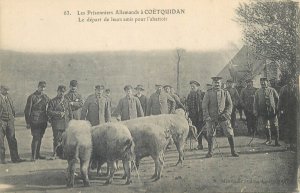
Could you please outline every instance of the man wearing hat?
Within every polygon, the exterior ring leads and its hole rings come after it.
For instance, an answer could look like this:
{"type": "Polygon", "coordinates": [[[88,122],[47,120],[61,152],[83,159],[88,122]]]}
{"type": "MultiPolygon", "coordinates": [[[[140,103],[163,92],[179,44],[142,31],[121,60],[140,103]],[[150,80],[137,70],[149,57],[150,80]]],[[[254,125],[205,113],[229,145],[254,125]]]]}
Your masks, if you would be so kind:
{"type": "Polygon", "coordinates": [[[254,101],[253,112],[254,110],[254,115],[257,116],[258,122],[258,131],[265,131],[265,132],[267,139],[265,143],[268,145],[272,144],[270,126],[273,131],[274,131],[275,135],[275,146],[280,146],[279,141],[279,132],[277,115],[279,98],[277,91],[273,88],[269,87],[268,80],[267,78],[260,78],[260,80],[261,88],[256,91],[254,101]]]}
{"type": "MultiPolygon", "coordinates": [[[[202,101],[205,93],[200,90],[200,83],[194,80],[193,80],[191,81],[190,82],[190,87],[191,89],[189,94],[188,94],[186,102],[187,106],[188,117],[191,119],[193,125],[197,128],[198,134],[200,133],[204,124],[203,120],[202,101]]],[[[196,148],[203,150],[202,139],[203,136],[206,137],[203,132],[199,135],[198,140],[198,147],[196,148]]]]}
{"type": "Polygon", "coordinates": [[[231,97],[233,108],[232,106],[231,121],[231,125],[234,129],[235,128],[236,118],[236,111],[237,107],[240,103],[240,97],[238,92],[236,88],[233,87],[233,81],[231,80],[227,80],[226,82],[226,86],[225,91],[226,89],[229,93],[231,97]]]}
{"type": "Polygon", "coordinates": [[[77,80],[71,80],[70,83],[69,87],[70,89],[68,93],[64,96],[69,102],[72,109],[73,120],[74,119],[78,120],[80,119],[80,115],[81,109],[83,105],[83,101],[82,97],[77,91],[78,87],[78,83],[77,80]]]}
{"type": "Polygon", "coordinates": [[[123,121],[133,119],[139,117],[143,117],[144,115],[142,107],[140,102],[138,98],[134,96],[133,95],[133,89],[131,85],[126,85],[124,88],[124,90],[126,94],[126,96],[119,101],[116,111],[117,119],[123,121]]]}
{"type": "Polygon", "coordinates": [[[255,93],[257,90],[257,88],[253,87],[253,83],[252,79],[250,79],[245,82],[247,83],[246,87],[241,90],[241,96],[240,94],[242,108],[244,109],[244,113],[245,113],[248,131],[248,133],[249,135],[254,134],[257,132],[256,119],[255,115],[253,113],[253,108],[255,93]]]}
{"type": "Polygon", "coordinates": [[[38,84],[38,89],[32,94],[28,97],[24,112],[27,126],[28,130],[30,127],[32,136],[33,136],[31,145],[32,161],[34,161],[37,159],[45,159],[45,157],[41,156],[40,153],[40,149],[43,136],[47,127],[48,118],[46,108],[49,101],[50,100],[48,96],[44,93],[46,86],[46,82],[41,80],[38,84]]]}
{"type": "Polygon", "coordinates": [[[171,96],[163,91],[163,88],[161,84],[155,84],[156,90],[157,91],[150,96],[147,108],[147,115],[154,115],[165,114],[174,113],[175,111],[176,102],[175,101],[171,96]],[[168,100],[170,103],[170,110],[169,112],[168,104],[168,100]]]}
{"type": "Polygon", "coordinates": [[[95,93],[88,96],[82,108],[81,115],[81,120],[88,120],[91,124],[93,126],[105,123],[106,122],[110,122],[111,120],[111,110],[109,102],[106,96],[104,96],[104,91],[105,89],[103,85],[98,85],[96,86],[95,87],[95,93]]]}
{"type": "MultiPolygon", "coordinates": [[[[171,91],[173,87],[169,85],[166,85],[162,88],[164,88],[165,92],[171,96],[175,101],[176,103],[175,110],[179,108],[181,108],[185,110],[185,108],[183,104],[181,102],[179,96],[178,96],[174,93],[171,92],[171,91]]],[[[172,102],[168,101],[168,105],[169,113],[171,113],[171,103],[172,102]]]]}
{"type": "Polygon", "coordinates": [[[48,115],[51,123],[53,134],[53,149],[54,155],[57,155],[55,151],[59,141],[61,140],[62,133],[65,131],[70,120],[73,118],[72,113],[72,108],[69,102],[69,100],[64,97],[64,93],[66,92],[66,87],[63,85],[59,85],[57,91],[57,96],[54,98],[50,100],[47,110],[48,115]]]}
{"type": "Polygon", "coordinates": [[[231,151],[232,156],[236,157],[240,156],[235,152],[234,145],[234,133],[230,122],[232,107],[232,103],[230,95],[228,91],[221,89],[221,77],[212,77],[213,81],[213,88],[206,93],[203,99],[202,105],[203,113],[203,117],[206,123],[208,143],[208,152],[206,156],[208,158],[212,157],[213,153],[213,138],[216,132],[216,127],[220,126],[223,130],[225,134],[228,138],[228,141],[230,145],[231,151]]]}
{"type": "Polygon", "coordinates": [[[11,160],[14,163],[25,161],[19,157],[18,151],[17,142],[15,135],[14,121],[15,113],[13,102],[9,94],[8,95],[9,88],[6,86],[2,85],[1,87],[0,85],[0,164],[4,164],[6,163],[5,158],[5,150],[4,137],[6,136],[10,152],[11,160]]]}
{"type": "Polygon", "coordinates": [[[143,86],[144,85],[137,85],[137,87],[135,89],[137,92],[134,96],[138,98],[141,104],[143,111],[144,115],[146,114],[147,110],[147,105],[148,101],[147,97],[143,94],[144,89],[145,90],[143,86]]]}

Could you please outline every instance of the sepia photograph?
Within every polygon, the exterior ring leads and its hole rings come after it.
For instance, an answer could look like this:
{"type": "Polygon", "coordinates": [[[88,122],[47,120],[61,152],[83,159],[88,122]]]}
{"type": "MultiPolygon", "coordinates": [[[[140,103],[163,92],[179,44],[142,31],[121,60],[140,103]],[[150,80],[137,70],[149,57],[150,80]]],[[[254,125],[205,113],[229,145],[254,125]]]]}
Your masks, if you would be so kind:
{"type": "Polygon", "coordinates": [[[290,193],[299,192],[300,136],[299,122],[300,118],[299,92],[300,58],[300,15],[299,2],[291,0],[174,0],[149,1],[127,0],[108,1],[104,0],[0,0],[0,192],[40,192],[59,193],[64,192],[145,193],[252,192],[277,192],[290,193]]]}

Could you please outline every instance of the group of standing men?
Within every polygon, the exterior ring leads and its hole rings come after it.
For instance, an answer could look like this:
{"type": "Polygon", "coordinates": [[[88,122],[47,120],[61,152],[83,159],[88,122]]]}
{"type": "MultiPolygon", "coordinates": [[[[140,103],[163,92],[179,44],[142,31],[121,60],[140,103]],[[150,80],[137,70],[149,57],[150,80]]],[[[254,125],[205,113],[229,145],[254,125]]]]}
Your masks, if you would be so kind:
{"type": "MultiPolygon", "coordinates": [[[[117,120],[122,121],[150,115],[169,114],[174,113],[176,108],[183,108],[187,113],[193,124],[198,129],[198,149],[203,149],[202,138],[205,137],[208,143],[208,149],[207,158],[212,157],[213,153],[213,141],[217,128],[222,128],[224,133],[228,138],[232,156],[236,157],[240,156],[234,151],[234,133],[236,110],[238,104],[242,106],[245,113],[248,131],[251,135],[259,131],[265,131],[267,139],[266,144],[271,144],[271,131],[275,131],[275,146],[279,146],[279,132],[277,114],[284,118],[284,122],[287,127],[286,132],[291,144],[295,144],[297,113],[298,96],[296,84],[292,81],[280,90],[280,97],[274,88],[269,87],[267,78],[260,78],[261,88],[259,89],[253,88],[253,80],[247,80],[247,87],[243,88],[240,95],[233,86],[233,82],[229,79],[226,83],[227,87],[222,90],[222,77],[212,77],[212,84],[207,84],[207,89],[204,93],[200,88],[200,83],[196,81],[190,81],[190,88],[192,89],[183,103],[170,85],[155,85],[156,91],[148,98],[143,94],[144,88],[141,84],[134,88],[130,85],[124,86],[125,97],[121,98],[114,114],[117,115],[117,120]],[[136,90],[135,96],[132,90],[136,90]]],[[[54,153],[62,134],[65,130],[70,119],[77,119],[88,120],[92,126],[111,121],[112,107],[112,102],[109,96],[110,90],[101,85],[95,86],[95,93],[88,96],[84,103],[82,97],[77,91],[79,83],[75,80],[71,80],[68,93],[65,94],[67,88],[63,85],[59,85],[57,91],[57,96],[51,100],[44,92],[46,85],[45,81],[38,82],[38,89],[28,97],[24,112],[27,128],[31,130],[32,137],[31,150],[32,155],[31,160],[42,159],[46,158],[39,154],[43,136],[47,127],[47,122],[50,121],[53,132],[53,149],[54,153]]],[[[4,137],[6,135],[11,155],[12,162],[16,163],[25,161],[18,156],[17,142],[14,129],[14,121],[15,113],[13,103],[8,93],[9,89],[5,86],[0,86],[0,159],[1,163],[5,163],[4,137]]]]}

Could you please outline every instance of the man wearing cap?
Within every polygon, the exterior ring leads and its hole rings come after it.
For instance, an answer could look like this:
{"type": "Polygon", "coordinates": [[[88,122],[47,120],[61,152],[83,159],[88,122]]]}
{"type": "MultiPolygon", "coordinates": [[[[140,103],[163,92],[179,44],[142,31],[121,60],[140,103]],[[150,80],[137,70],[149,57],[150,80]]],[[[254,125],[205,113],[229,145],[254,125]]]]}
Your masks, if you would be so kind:
{"type": "Polygon", "coordinates": [[[4,164],[6,163],[5,158],[5,150],[4,137],[6,136],[10,152],[11,161],[14,163],[25,161],[19,157],[18,151],[17,142],[15,135],[14,121],[15,113],[13,102],[9,94],[8,95],[9,88],[3,85],[1,86],[0,87],[0,164],[4,164]]]}
{"type": "Polygon", "coordinates": [[[258,131],[265,131],[265,132],[267,139],[265,143],[268,145],[272,144],[270,127],[271,127],[275,134],[275,146],[280,146],[279,141],[279,132],[277,115],[279,98],[277,91],[273,88],[269,87],[268,80],[267,78],[261,78],[260,80],[261,88],[256,91],[254,101],[253,112],[254,110],[254,115],[257,116],[258,122],[258,131]]]}
{"type": "Polygon", "coordinates": [[[235,128],[236,118],[236,111],[238,104],[239,106],[240,101],[240,97],[238,92],[236,88],[233,87],[233,81],[231,80],[227,80],[226,82],[226,86],[225,90],[227,90],[229,92],[232,102],[233,107],[232,105],[231,121],[231,125],[234,129],[235,128]]]}
{"type": "Polygon", "coordinates": [[[43,136],[47,127],[48,118],[46,109],[49,101],[50,100],[48,96],[44,93],[46,86],[46,82],[41,80],[38,84],[38,89],[32,94],[28,97],[24,112],[27,126],[27,129],[31,128],[31,133],[33,137],[32,139],[31,148],[32,157],[31,158],[33,162],[37,159],[45,159],[45,157],[41,156],[40,153],[40,149],[43,136]]]}
{"type": "Polygon", "coordinates": [[[138,98],[134,96],[133,95],[133,89],[131,85],[126,85],[124,88],[124,90],[126,94],[126,96],[119,101],[116,111],[117,119],[123,121],[133,119],[139,117],[143,117],[144,115],[142,107],[140,102],[138,98]]]}
{"type": "Polygon", "coordinates": [[[213,153],[213,138],[215,135],[216,127],[220,126],[223,130],[225,134],[228,138],[228,141],[230,145],[231,151],[232,156],[236,157],[240,156],[234,151],[234,133],[230,121],[232,107],[232,103],[230,95],[228,91],[221,89],[221,77],[212,77],[213,81],[213,88],[206,93],[203,99],[202,105],[203,113],[203,117],[206,122],[207,133],[208,143],[208,152],[206,156],[208,158],[212,157],[213,153]]]}
{"type": "Polygon", "coordinates": [[[49,104],[47,110],[48,115],[51,123],[53,134],[53,148],[54,156],[57,155],[55,151],[59,141],[61,140],[62,133],[65,131],[70,120],[73,118],[72,113],[72,108],[68,99],[65,98],[64,95],[66,88],[64,85],[59,85],[57,91],[57,96],[49,101],[49,104]]]}
{"type": "Polygon", "coordinates": [[[280,89],[278,109],[280,113],[279,122],[282,127],[282,131],[284,134],[284,139],[286,143],[290,145],[290,150],[296,150],[297,140],[297,117],[298,115],[297,110],[299,107],[299,87],[300,86],[295,83],[296,82],[294,78],[290,78],[288,81],[287,85],[284,86],[280,89]]]}
{"type": "Polygon", "coordinates": [[[103,85],[98,85],[96,86],[95,87],[95,93],[88,96],[82,108],[81,115],[81,120],[88,120],[91,124],[93,126],[105,123],[106,122],[110,122],[111,120],[111,110],[109,102],[106,96],[104,96],[104,91],[105,89],[103,85]]]}
{"type": "Polygon", "coordinates": [[[241,96],[240,94],[242,108],[244,109],[244,113],[245,113],[248,131],[248,133],[249,135],[254,134],[257,132],[256,118],[254,114],[253,113],[253,108],[255,93],[257,90],[257,88],[253,87],[253,83],[252,79],[250,79],[246,81],[247,85],[245,89],[244,87],[241,91],[241,96]]]}
{"type": "Polygon", "coordinates": [[[147,97],[143,94],[144,89],[145,90],[143,86],[144,85],[137,85],[137,87],[135,89],[137,92],[134,96],[138,98],[141,104],[143,111],[144,115],[146,115],[147,109],[147,105],[148,101],[147,97]]]}
{"type": "Polygon", "coordinates": [[[202,133],[201,131],[203,126],[204,124],[203,120],[202,101],[204,96],[204,92],[201,91],[199,87],[200,87],[200,83],[194,80],[190,81],[190,87],[191,89],[189,94],[188,94],[186,102],[187,106],[188,117],[191,119],[192,123],[197,129],[198,134],[201,132],[201,134],[199,135],[198,140],[198,149],[203,149],[202,140],[202,136],[206,137],[203,132],[202,133]]]}
{"type": "Polygon", "coordinates": [[[73,119],[79,120],[80,119],[80,115],[81,109],[83,105],[83,100],[81,95],[77,92],[78,86],[78,82],[75,80],[71,80],[70,83],[69,87],[70,89],[68,93],[64,96],[69,102],[72,109],[72,113],[73,119]]]}
{"type": "MultiPolygon", "coordinates": [[[[177,95],[172,93],[171,90],[172,90],[172,86],[168,85],[166,85],[162,88],[164,88],[165,92],[171,96],[175,101],[176,103],[175,110],[179,108],[181,108],[185,110],[185,108],[183,104],[181,103],[180,99],[177,95]]],[[[169,113],[171,113],[171,107],[172,105],[170,101],[168,101],[168,105],[169,113]]]]}
{"type": "Polygon", "coordinates": [[[154,115],[165,114],[174,113],[175,111],[176,102],[175,101],[170,95],[164,92],[162,88],[163,88],[162,85],[158,84],[155,85],[156,89],[156,92],[151,95],[148,102],[147,111],[147,115],[154,115]],[[168,104],[168,100],[170,103],[170,110],[169,112],[168,104]]]}

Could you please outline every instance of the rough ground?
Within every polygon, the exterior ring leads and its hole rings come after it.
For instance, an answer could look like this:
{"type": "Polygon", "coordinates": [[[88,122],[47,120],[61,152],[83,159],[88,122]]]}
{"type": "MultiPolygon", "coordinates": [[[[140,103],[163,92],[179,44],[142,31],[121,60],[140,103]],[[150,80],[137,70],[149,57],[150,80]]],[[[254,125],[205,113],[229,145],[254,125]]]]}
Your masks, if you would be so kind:
{"type": "MultiPolygon", "coordinates": [[[[236,133],[235,143],[237,152],[241,155],[238,159],[231,157],[227,140],[225,137],[218,137],[217,140],[220,148],[215,148],[214,153],[214,157],[206,160],[205,155],[207,151],[207,143],[204,142],[205,150],[190,150],[189,143],[186,146],[184,166],[175,166],[178,156],[174,146],[165,154],[165,166],[162,179],[154,183],[150,178],[154,172],[154,163],[149,157],[142,160],[139,172],[140,180],[137,176],[135,171],[132,185],[124,185],[125,181],[121,179],[123,173],[122,169],[117,172],[113,184],[108,186],[104,185],[105,177],[97,177],[94,170],[92,173],[91,187],[84,188],[81,179],[77,176],[75,188],[67,189],[65,185],[65,169],[68,163],[64,160],[39,160],[35,162],[26,161],[18,164],[10,163],[8,147],[6,150],[8,163],[4,165],[0,165],[0,192],[80,192],[98,192],[115,193],[120,192],[124,193],[135,192],[201,192],[291,192],[295,190],[296,184],[296,153],[286,150],[285,144],[281,141],[282,147],[276,147],[263,145],[264,139],[255,138],[251,146],[247,145],[251,138],[242,135],[246,130],[244,124],[238,120],[239,129],[236,133]]],[[[30,150],[31,136],[30,131],[25,128],[24,118],[17,118],[16,123],[16,135],[18,142],[19,150],[21,157],[30,160],[30,150]]],[[[50,158],[52,149],[52,129],[48,128],[45,135],[42,146],[42,154],[50,158]]],[[[193,141],[195,148],[197,142],[193,141]]]]}

